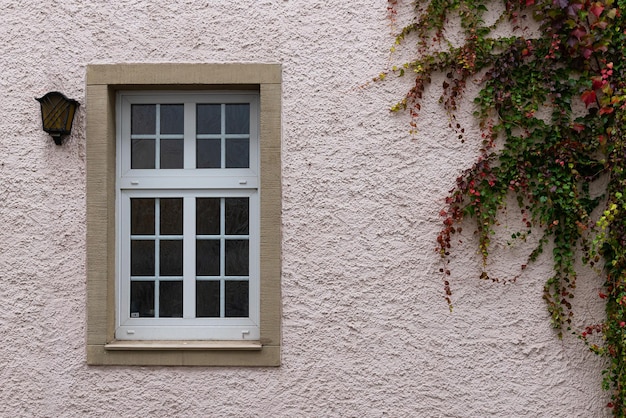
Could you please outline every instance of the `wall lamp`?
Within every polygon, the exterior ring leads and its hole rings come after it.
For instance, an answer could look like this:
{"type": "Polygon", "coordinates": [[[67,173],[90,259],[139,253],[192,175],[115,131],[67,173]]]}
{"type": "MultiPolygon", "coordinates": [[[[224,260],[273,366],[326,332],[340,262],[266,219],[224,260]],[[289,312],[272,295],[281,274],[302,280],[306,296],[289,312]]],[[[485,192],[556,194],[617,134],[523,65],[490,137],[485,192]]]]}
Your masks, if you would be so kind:
{"type": "Polygon", "coordinates": [[[57,145],[61,145],[65,136],[70,135],[74,116],[79,104],[76,100],[70,99],[61,93],[54,91],[46,94],[40,98],[35,99],[40,102],[41,108],[43,130],[51,135],[57,145]]]}

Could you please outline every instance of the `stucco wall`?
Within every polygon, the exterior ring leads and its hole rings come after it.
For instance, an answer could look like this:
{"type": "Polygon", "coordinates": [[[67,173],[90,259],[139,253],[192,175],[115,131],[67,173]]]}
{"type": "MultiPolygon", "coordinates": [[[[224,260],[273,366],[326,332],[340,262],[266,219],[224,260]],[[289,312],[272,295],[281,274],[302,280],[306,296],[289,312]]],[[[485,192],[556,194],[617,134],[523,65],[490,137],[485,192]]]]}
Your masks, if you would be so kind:
{"type": "MultiPolygon", "coordinates": [[[[440,93],[435,83],[428,91],[417,136],[410,137],[407,116],[390,115],[385,109],[405,91],[403,82],[366,83],[388,65],[392,37],[384,0],[262,0],[249,2],[176,0],[161,1],[3,0],[0,30],[0,113],[0,416],[69,416],[488,417],[602,417],[609,397],[599,388],[603,363],[569,335],[561,343],[551,328],[540,293],[552,263],[547,257],[530,266],[515,284],[503,285],[477,281],[480,266],[469,227],[453,261],[451,281],[456,309],[451,314],[445,302],[435,242],[443,200],[461,169],[471,163],[477,154],[479,139],[470,135],[463,145],[446,128],[449,122],[436,101],[440,93]],[[123,62],[275,62],[283,64],[283,345],[281,368],[196,368],[88,367],[85,362],[85,65],[123,62]],[[41,130],[37,97],[56,89],[82,102],[72,137],[60,148],[41,130]]],[[[520,244],[507,249],[506,231],[520,220],[512,209],[504,215],[489,267],[503,278],[514,275],[530,249],[520,244]]],[[[588,271],[579,278],[578,323],[590,324],[602,319],[602,307],[596,295],[602,281],[588,271]]],[[[469,105],[459,115],[469,131],[475,133],[469,105]]]]}

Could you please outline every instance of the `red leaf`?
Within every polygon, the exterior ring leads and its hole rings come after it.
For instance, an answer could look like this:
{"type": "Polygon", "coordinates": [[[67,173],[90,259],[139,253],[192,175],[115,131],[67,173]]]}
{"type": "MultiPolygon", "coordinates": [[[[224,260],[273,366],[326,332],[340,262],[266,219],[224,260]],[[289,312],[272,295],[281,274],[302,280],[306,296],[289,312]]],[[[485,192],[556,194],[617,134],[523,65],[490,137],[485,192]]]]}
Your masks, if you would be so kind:
{"type": "Polygon", "coordinates": [[[585,28],[581,26],[576,27],[571,33],[571,35],[575,37],[579,40],[585,35],[587,34],[587,32],[585,28]]]}
{"type": "Polygon", "coordinates": [[[608,22],[606,21],[598,21],[592,25],[592,28],[598,28],[602,30],[606,29],[607,25],[608,27],[608,22]]]}
{"type": "Polygon", "coordinates": [[[612,107],[604,107],[599,110],[599,115],[608,114],[610,114],[614,112],[614,108],[612,107]]]}
{"type": "Polygon", "coordinates": [[[526,4],[527,8],[529,6],[531,6],[535,4],[535,0],[526,0],[526,4]]]}
{"type": "Polygon", "coordinates": [[[585,128],[585,126],[581,124],[576,123],[572,125],[572,129],[578,133],[582,132],[585,128]]]}
{"type": "Polygon", "coordinates": [[[599,17],[603,11],[605,9],[604,8],[601,3],[597,2],[596,1],[590,8],[590,12],[596,16],[597,17],[599,17]]]}
{"type": "Polygon", "coordinates": [[[582,101],[586,104],[587,107],[596,101],[596,95],[595,91],[591,90],[582,93],[581,97],[582,101]]]}
{"type": "Polygon", "coordinates": [[[603,80],[601,76],[595,76],[593,77],[592,78],[592,89],[595,90],[599,89],[603,86],[605,82],[603,80]]]}

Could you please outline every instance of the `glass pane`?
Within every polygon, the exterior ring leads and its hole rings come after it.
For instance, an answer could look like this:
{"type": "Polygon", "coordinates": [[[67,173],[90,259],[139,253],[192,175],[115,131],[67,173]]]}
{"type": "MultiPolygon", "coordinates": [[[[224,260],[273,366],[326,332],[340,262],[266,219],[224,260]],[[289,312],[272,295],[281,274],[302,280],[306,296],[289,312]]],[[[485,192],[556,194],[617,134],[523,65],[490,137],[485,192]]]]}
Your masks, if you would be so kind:
{"type": "Polygon", "coordinates": [[[164,104],[160,106],[160,134],[183,134],[184,130],[184,105],[180,104],[164,104]]]}
{"type": "Polygon", "coordinates": [[[159,255],[160,259],[160,268],[159,270],[160,276],[183,276],[183,240],[160,240],[160,247],[159,255]]]}
{"type": "Polygon", "coordinates": [[[249,198],[246,197],[242,198],[225,198],[225,234],[230,235],[247,235],[249,232],[248,222],[249,214],[249,198]]]}
{"type": "Polygon", "coordinates": [[[182,281],[160,281],[159,298],[159,317],[183,317],[183,285],[182,281]]]}
{"type": "Polygon", "coordinates": [[[131,198],[131,235],[154,235],[155,231],[155,207],[154,203],[155,199],[149,198],[147,199],[131,198]]]}
{"type": "Polygon", "coordinates": [[[196,235],[216,235],[220,234],[220,198],[196,198],[196,235]]]}
{"type": "Polygon", "coordinates": [[[156,105],[152,104],[133,104],[131,107],[131,134],[156,134],[156,105]]]}
{"type": "Polygon", "coordinates": [[[221,104],[197,104],[197,134],[221,134],[221,104]]]}
{"type": "Polygon", "coordinates": [[[131,240],[131,276],[155,276],[155,242],[152,240],[131,240]]]}
{"type": "Polygon", "coordinates": [[[196,166],[198,168],[221,168],[221,139],[198,139],[196,143],[196,159],[197,157],[196,166]]]}
{"type": "Polygon", "coordinates": [[[248,240],[226,240],[225,245],[225,276],[247,276],[249,271],[249,244],[248,240]]]}
{"type": "Polygon", "coordinates": [[[225,104],[225,110],[226,134],[249,134],[250,130],[250,113],[249,104],[225,104]]]}
{"type": "Polygon", "coordinates": [[[183,235],[183,198],[160,198],[160,235],[183,235]]]}
{"type": "Polygon", "coordinates": [[[196,276],[220,276],[220,240],[196,240],[196,276]]]}
{"type": "Polygon", "coordinates": [[[131,318],[142,317],[154,317],[154,294],[155,286],[153,281],[131,281],[131,290],[130,313],[131,318]]]}
{"type": "Polygon", "coordinates": [[[183,168],[184,154],[184,143],[183,139],[160,139],[160,169],[174,169],[183,168]]]}
{"type": "Polygon", "coordinates": [[[225,281],[225,317],[249,317],[249,298],[248,281],[225,281]]]}
{"type": "Polygon", "coordinates": [[[250,153],[249,148],[249,139],[227,139],[226,142],[226,157],[225,155],[226,168],[249,168],[250,153]]]}
{"type": "Polygon", "coordinates": [[[155,158],[156,152],[154,139],[133,139],[131,142],[131,169],[155,169],[155,158]]]}
{"type": "Polygon", "coordinates": [[[196,281],[196,317],[220,317],[220,281],[196,281]]]}

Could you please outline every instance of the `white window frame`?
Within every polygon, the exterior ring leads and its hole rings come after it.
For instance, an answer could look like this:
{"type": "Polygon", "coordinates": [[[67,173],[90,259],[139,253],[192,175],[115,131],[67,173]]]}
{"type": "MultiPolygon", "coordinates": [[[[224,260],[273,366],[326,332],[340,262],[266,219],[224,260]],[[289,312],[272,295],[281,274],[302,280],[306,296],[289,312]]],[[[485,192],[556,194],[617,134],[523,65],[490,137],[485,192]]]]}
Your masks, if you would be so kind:
{"type": "Polygon", "coordinates": [[[246,91],[122,91],[117,93],[116,102],[116,203],[116,311],[115,340],[222,340],[260,340],[260,266],[259,137],[259,93],[246,91]],[[195,318],[195,199],[203,197],[248,197],[250,204],[249,246],[250,250],[249,281],[249,318],[195,318]],[[183,318],[130,318],[130,198],[151,198],[181,197],[184,201],[183,223],[183,318]],[[131,104],[161,104],[184,103],[184,169],[131,169],[130,156],[130,114],[131,104]],[[195,120],[196,104],[250,103],[250,168],[196,168],[196,125],[195,120]]]}

